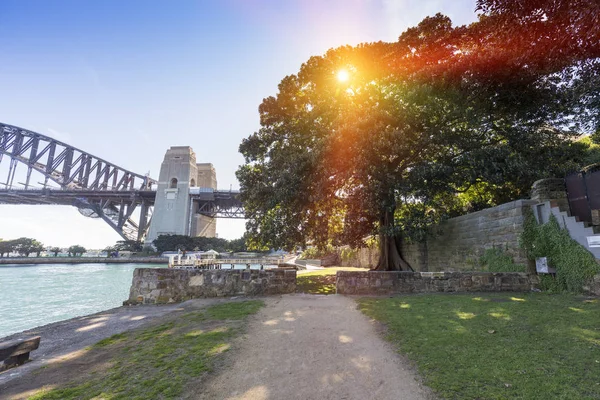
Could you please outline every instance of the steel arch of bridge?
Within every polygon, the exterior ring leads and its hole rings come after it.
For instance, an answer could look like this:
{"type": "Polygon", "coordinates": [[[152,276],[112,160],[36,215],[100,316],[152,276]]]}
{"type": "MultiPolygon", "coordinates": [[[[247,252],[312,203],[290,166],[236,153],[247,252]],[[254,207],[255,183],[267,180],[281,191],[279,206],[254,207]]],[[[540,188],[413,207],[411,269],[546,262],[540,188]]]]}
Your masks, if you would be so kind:
{"type": "Polygon", "coordinates": [[[8,158],[8,174],[5,182],[0,182],[0,204],[55,204],[76,206],[84,216],[101,218],[106,222],[126,240],[142,240],[146,235],[150,222],[155,193],[150,191],[152,186],[156,181],[148,177],[127,170],[93,155],[50,137],[11,125],[0,123],[0,163],[8,158]],[[22,190],[14,189],[15,172],[20,164],[26,167],[26,177],[22,190]],[[35,189],[31,183],[32,171],[36,171],[45,177],[41,189],[35,189]],[[47,187],[50,180],[59,186],[59,190],[52,190],[47,187]],[[139,217],[136,222],[132,217],[139,207],[139,217]]]}
{"type": "Polygon", "coordinates": [[[6,182],[2,183],[6,189],[12,189],[17,163],[24,163],[28,168],[26,180],[24,184],[26,190],[30,186],[31,170],[36,170],[45,176],[44,188],[48,185],[48,180],[52,180],[64,189],[113,190],[147,190],[157,182],[147,177],[129,171],[67,144],[46,136],[14,126],[0,123],[0,163],[5,155],[10,157],[9,171],[6,182]],[[141,185],[136,188],[135,182],[137,178],[141,185]]]}
{"type": "MultiPolygon", "coordinates": [[[[101,218],[126,240],[142,241],[146,236],[150,225],[156,193],[151,186],[158,183],[151,178],[129,171],[53,138],[0,122],[0,164],[5,160],[9,161],[7,178],[5,182],[0,181],[0,204],[46,204],[69,205],[76,207],[84,216],[101,218]],[[18,165],[26,166],[26,178],[21,188],[15,188],[13,184],[18,165]],[[33,170],[45,176],[41,188],[36,188],[30,183],[33,170]],[[59,188],[48,187],[49,180],[56,184],[59,188]],[[139,211],[139,218],[133,218],[139,211]]],[[[244,211],[238,191],[217,190],[195,195],[190,195],[193,201],[198,203],[198,213],[215,218],[244,218],[244,211]]]]}

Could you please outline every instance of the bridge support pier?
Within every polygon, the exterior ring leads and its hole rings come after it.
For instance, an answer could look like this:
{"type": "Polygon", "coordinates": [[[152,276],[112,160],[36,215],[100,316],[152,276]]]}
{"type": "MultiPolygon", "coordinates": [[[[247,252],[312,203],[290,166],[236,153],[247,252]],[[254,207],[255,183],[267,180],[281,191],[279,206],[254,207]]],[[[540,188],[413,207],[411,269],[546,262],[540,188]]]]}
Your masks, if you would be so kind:
{"type": "Polygon", "coordinates": [[[198,214],[198,206],[190,195],[204,192],[211,193],[217,186],[215,171],[211,163],[197,164],[195,154],[191,147],[185,146],[175,146],[167,150],[161,167],[157,189],[153,215],[148,235],[146,239],[146,244],[151,244],[159,235],[182,235],[216,237],[216,220],[212,217],[198,214]]]}

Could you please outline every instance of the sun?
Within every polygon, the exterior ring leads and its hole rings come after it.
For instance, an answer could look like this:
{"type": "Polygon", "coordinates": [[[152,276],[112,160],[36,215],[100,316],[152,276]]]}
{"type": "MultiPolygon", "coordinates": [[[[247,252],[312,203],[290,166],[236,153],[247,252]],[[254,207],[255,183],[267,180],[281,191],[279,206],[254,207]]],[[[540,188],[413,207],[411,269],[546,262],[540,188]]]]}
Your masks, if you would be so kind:
{"type": "Polygon", "coordinates": [[[349,80],[350,76],[349,72],[347,70],[343,69],[341,70],[339,70],[337,74],[337,80],[340,82],[346,82],[349,80]]]}

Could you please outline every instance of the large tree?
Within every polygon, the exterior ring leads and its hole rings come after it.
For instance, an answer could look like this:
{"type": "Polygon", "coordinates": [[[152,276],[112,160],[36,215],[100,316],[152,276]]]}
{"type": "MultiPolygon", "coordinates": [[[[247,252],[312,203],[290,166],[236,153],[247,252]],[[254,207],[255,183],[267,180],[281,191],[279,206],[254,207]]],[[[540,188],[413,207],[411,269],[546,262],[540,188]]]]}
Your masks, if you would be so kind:
{"type": "Polygon", "coordinates": [[[287,248],[308,243],[324,246],[331,243],[359,246],[368,234],[379,234],[381,250],[379,270],[410,270],[401,253],[401,240],[422,238],[430,225],[466,209],[459,195],[475,188],[486,191],[489,205],[525,196],[533,180],[563,172],[581,156],[581,147],[569,141],[577,118],[589,112],[585,97],[574,93],[577,79],[567,79],[565,71],[586,58],[574,58],[568,63],[555,62],[550,68],[530,55],[530,63],[521,59],[517,48],[506,49],[495,34],[505,29],[504,13],[499,16],[489,11],[480,21],[470,26],[453,28],[449,19],[439,14],[406,31],[396,43],[376,43],[330,50],[324,57],[313,57],[303,64],[299,73],[282,79],[277,96],[265,99],[260,107],[261,129],[242,142],[240,149],[247,162],[238,171],[247,218],[251,244],[287,248]]]}

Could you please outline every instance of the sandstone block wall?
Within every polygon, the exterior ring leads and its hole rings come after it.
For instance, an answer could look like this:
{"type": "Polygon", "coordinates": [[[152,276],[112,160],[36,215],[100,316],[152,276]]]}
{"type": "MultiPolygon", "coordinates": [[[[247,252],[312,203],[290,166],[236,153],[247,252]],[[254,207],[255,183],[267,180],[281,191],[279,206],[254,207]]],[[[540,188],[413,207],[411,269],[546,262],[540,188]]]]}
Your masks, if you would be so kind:
{"type": "Polygon", "coordinates": [[[456,292],[523,292],[530,291],[537,281],[536,276],[532,277],[524,273],[499,273],[477,272],[381,272],[371,271],[367,272],[337,271],[336,286],[338,294],[368,295],[372,294],[413,293],[456,292]]]}
{"type": "MultiPolygon", "coordinates": [[[[527,259],[524,252],[520,249],[519,242],[520,237],[523,232],[524,211],[538,202],[530,200],[520,200],[450,219],[441,224],[427,240],[426,244],[426,260],[415,259],[412,264],[427,265],[427,271],[456,271],[477,269],[479,265],[479,259],[486,249],[495,247],[512,256],[515,263],[527,265],[527,259]]],[[[419,244],[411,244],[407,250],[419,244]]]]}
{"type": "MultiPolygon", "coordinates": [[[[403,245],[402,250],[406,260],[416,271],[467,271],[480,269],[479,260],[486,249],[494,247],[502,249],[505,253],[511,255],[515,263],[527,265],[526,256],[519,246],[519,240],[523,230],[524,210],[539,202],[531,200],[519,200],[447,220],[433,229],[432,233],[424,243],[407,243],[403,245]]],[[[369,248],[359,249],[357,260],[342,261],[342,266],[372,267],[376,265],[378,260],[378,248],[369,248]]]]}
{"type": "Polygon", "coordinates": [[[179,302],[195,298],[233,296],[238,295],[260,295],[293,293],[296,288],[296,270],[195,270],[160,268],[162,269],[139,268],[134,270],[132,283],[129,298],[124,304],[143,304],[179,302]]]}

